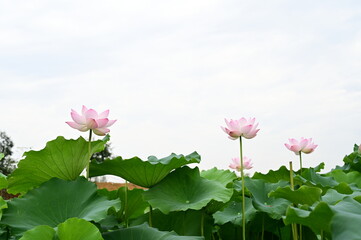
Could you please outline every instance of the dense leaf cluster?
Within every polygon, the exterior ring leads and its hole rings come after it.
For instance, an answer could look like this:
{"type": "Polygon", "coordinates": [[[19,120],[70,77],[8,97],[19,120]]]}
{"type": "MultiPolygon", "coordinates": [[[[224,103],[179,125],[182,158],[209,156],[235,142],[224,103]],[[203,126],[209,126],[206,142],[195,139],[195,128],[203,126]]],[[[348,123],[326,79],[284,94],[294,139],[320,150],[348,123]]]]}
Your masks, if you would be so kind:
{"type": "MultiPolygon", "coordinates": [[[[159,159],[153,156],[145,160],[136,157],[129,159],[118,157],[100,162],[95,160],[90,164],[90,176],[116,175],[143,188],[128,190],[125,186],[113,192],[105,189],[97,190],[95,184],[80,176],[87,164],[88,156],[103,150],[108,138],[90,143],[82,138],[71,140],[58,137],[41,150],[27,152],[15,171],[9,176],[0,176],[0,185],[13,194],[20,193],[20,197],[6,201],[0,198],[1,228],[0,239],[33,239],[54,240],[76,239],[99,240],[103,239],[152,240],[156,239],[167,240],[229,240],[242,238],[242,214],[241,181],[233,171],[214,169],[204,171],[186,165],[200,163],[200,156],[195,152],[185,156],[175,154],[159,159]]],[[[258,173],[245,179],[246,193],[245,206],[247,239],[294,239],[292,235],[292,226],[297,228],[299,239],[315,240],[319,239],[330,240],[359,239],[361,232],[359,225],[361,218],[361,156],[355,145],[354,152],[344,158],[344,164],[327,173],[321,173],[324,164],[296,172],[290,172],[287,167],[283,166],[266,174],[258,173]],[[292,178],[294,186],[290,184],[292,178]]]]}

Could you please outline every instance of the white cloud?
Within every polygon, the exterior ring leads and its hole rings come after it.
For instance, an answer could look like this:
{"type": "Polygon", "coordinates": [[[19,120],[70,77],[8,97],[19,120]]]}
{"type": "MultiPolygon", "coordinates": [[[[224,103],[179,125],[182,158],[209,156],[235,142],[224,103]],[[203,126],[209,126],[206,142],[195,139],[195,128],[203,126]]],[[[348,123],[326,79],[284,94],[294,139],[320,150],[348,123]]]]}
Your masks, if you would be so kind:
{"type": "Polygon", "coordinates": [[[255,161],[255,170],[264,171],[287,164],[290,159],[298,160],[282,145],[291,137],[313,137],[320,148],[306,158],[305,167],[324,161],[329,168],[341,163],[343,156],[351,151],[353,143],[359,141],[361,96],[360,75],[360,32],[357,19],[361,6],[357,1],[349,5],[334,1],[296,3],[287,1],[260,2],[239,1],[184,1],[175,3],[170,1],[104,2],[67,1],[63,2],[33,1],[19,5],[8,1],[0,12],[0,31],[5,38],[0,38],[0,73],[3,93],[0,98],[3,104],[2,129],[7,132],[18,146],[40,148],[58,135],[75,138],[82,134],[69,128],[64,122],[70,119],[70,108],[80,110],[82,104],[101,110],[109,108],[111,117],[119,120],[111,129],[112,142],[116,153],[125,157],[155,155],[160,157],[173,152],[187,154],[196,150],[203,156],[202,168],[220,167],[227,168],[230,159],[238,154],[238,144],[228,139],[218,126],[223,125],[223,118],[257,117],[261,130],[256,138],[245,142],[245,154],[255,161]]]}

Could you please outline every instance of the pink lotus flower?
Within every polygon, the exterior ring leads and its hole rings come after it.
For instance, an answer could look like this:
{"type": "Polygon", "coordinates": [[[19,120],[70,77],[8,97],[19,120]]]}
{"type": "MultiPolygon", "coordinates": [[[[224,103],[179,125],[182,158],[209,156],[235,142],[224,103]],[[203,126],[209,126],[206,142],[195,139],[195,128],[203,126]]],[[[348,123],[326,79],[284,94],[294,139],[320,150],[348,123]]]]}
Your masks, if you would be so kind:
{"type": "Polygon", "coordinates": [[[71,109],[71,116],[74,121],[75,122],[66,122],[69,126],[80,131],[84,132],[89,130],[93,130],[93,131],[96,135],[103,136],[110,131],[107,127],[109,127],[114,124],[117,120],[110,120],[107,118],[109,114],[109,110],[107,110],[99,114],[93,109],[87,109],[83,104],[82,111],[82,115],[78,114],[75,110],[71,109]]]}
{"type": "Polygon", "coordinates": [[[361,154],[361,144],[360,144],[358,149],[358,153],[361,154]]]}
{"type": "Polygon", "coordinates": [[[235,140],[240,137],[244,137],[248,139],[254,138],[259,130],[258,128],[257,130],[258,123],[255,124],[255,118],[250,118],[248,121],[246,118],[242,118],[238,120],[229,120],[229,122],[226,118],[225,120],[227,127],[228,128],[222,127],[221,127],[223,131],[227,133],[228,134],[230,139],[235,140]]]}
{"type": "MultiPolygon", "coordinates": [[[[238,171],[242,171],[241,170],[240,158],[238,157],[234,158],[232,158],[232,161],[230,165],[228,166],[232,169],[234,169],[238,171]]],[[[244,169],[250,169],[254,166],[253,165],[251,161],[252,160],[245,156],[243,158],[243,163],[244,169]]]]}
{"type": "Polygon", "coordinates": [[[289,150],[294,152],[297,156],[301,152],[308,154],[313,152],[317,147],[319,145],[315,145],[312,141],[312,138],[306,139],[302,137],[301,137],[299,141],[293,138],[289,139],[289,142],[290,144],[285,143],[285,145],[289,150]]]}

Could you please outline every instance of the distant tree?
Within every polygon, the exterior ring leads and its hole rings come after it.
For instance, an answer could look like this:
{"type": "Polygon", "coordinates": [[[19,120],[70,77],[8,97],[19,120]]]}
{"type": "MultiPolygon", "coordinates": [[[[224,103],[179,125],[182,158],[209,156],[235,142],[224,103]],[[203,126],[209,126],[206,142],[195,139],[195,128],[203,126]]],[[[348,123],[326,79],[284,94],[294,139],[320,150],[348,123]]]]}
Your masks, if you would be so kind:
{"type": "Polygon", "coordinates": [[[4,157],[0,160],[0,172],[4,174],[5,175],[9,175],[15,168],[15,164],[14,166],[15,160],[11,157],[13,153],[12,149],[14,145],[13,141],[7,136],[5,132],[1,131],[0,132],[0,153],[3,153],[4,157]]]}
{"type": "Polygon", "coordinates": [[[112,155],[110,143],[106,143],[104,150],[100,152],[96,153],[93,154],[91,158],[91,159],[96,161],[96,162],[100,163],[104,162],[104,160],[112,157],[112,155]]]}

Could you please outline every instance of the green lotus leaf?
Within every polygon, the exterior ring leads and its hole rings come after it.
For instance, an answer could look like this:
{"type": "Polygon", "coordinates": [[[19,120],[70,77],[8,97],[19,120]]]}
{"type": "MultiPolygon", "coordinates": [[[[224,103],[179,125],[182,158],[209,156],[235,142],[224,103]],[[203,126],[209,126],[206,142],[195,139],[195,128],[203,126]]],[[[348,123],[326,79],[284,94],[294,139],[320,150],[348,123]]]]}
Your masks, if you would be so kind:
{"type": "Polygon", "coordinates": [[[4,210],[2,219],[0,223],[10,226],[15,235],[26,231],[40,225],[46,225],[54,227],[70,218],[77,217],[85,220],[98,222],[106,217],[108,209],[113,206],[120,205],[119,200],[108,201],[105,196],[98,196],[95,184],[87,181],[84,177],[80,177],[74,181],[68,181],[54,178],[44,183],[39,187],[28,192],[24,197],[13,199],[8,202],[8,208],[4,210]]]}
{"type": "MultiPolygon", "coordinates": [[[[238,198],[237,201],[230,201],[225,208],[221,211],[216,212],[213,216],[216,224],[220,224],[222,225],[228,222],[231,222],[236,225],[242,225],[242,201],[238,198]]],[[[252,204],[252,200],[246,197],[245,202],[245,210],[246,220],[247,222],[251,221],[254,217],[257,211],[253,206],[252,204]]]]}
{"type": "Polygon", "coordinates": [[[75,218],[71,218],[69,219],[63,223],[59,224],[57,229],[57,233],[59,240],[103,240],[102,236],[99,230],[96,226],[89,222],[83,219],[75,218]]]}
{"type": "Polygon", "coordinates": [[[194,152],[186,156],[173,154],[167,157],[159,159],[153,156],[148,157],[148,161],[144,161],[137,157],[129,159],[122,159],[120,156],[112,160],[108,159],[101,163],[92,162],[90,166],[90,176],[113,175],[118,176],[130,182],[140,186],[148,188],[153,186],[159,182],[169,174],[173,170],[187,164],[200,162],[200,157],[198,153],[194,152]]]}
{"type": "Polygon", "coordinates": [[[331,230],[330,226],[331,220],[334,214],[328,204],[324,202],[320,202],[314,207],[309,210],[305,210],[293,207],[289,207],[287,210],[286,216],[284,219],[285,224],[289,224],[294,223],[301,224],[310,228],[317,234],[320,234],[322,230],[325,234],[329,234],[331,230]]]}
{"type": "Polygon", "coordinates": [[[284,166],[281,166],[278,170],[274,171],[275,170],[271,170],[266,174],[261,173],[257,172],[253,175],[252,179],[262,179],[268,182],[273,183],[277,183],[282,180],[283,181],[289,181],[290,179],[290,173],[288,169],[284,166]]]}
{"type": "Polygon", "coordinates": [[[295,190],[293,190],[288,186],[283,187],[279,187],[275,190],[269,193],[269,196],[272,197],[279,198],[283,198],[288,200],[295,204],[304,204],[311,205],[317,201],[319,201],[321,197],[322,191],[320,188],[303,185],[299,189],[295,190]]]}
{"type": "Polygon", "coordinates": [[[41,225],[34,228],[25,232],[23,236],[19,240],[32,240],[36,239],[47,240],[53,240],[55,236],[55,238],[59,240],[103,240],[100,232],[96,226],[82,219],[75,218],[71,218],[66,221],[58,225],[56,229],[46,225],[41,225]]]}
{"type": "Polygon", "coordinates": [[[359,146],[356,144],[354,144],[353,152],[350,154],[345,156],[343,160],[345,165],[340,168],[343,169],[347,171],[356,171],[361,172],[361,155],[358,151],[359,146]]]}
{"type": "Polygon", "coordinates": [[[334,206],[331,207],[335,214],[332,220],[331,226],[332,232],[332,239],[335,240],[356,239],[360,239],[361,233],[360,223],[361,221],[361,204],[350,197],[345,198],[345,199],[334,206]]]}
{"type": "Polygon", "coordinates": [[[321,188],[324,192],[326,191],[330,188],[332,188],[340,184],[331,177],[325,176],[321,174],[317,173],[316,169],[310,168],[309,169],[305,169],[302,174],[303,175],[298,175],[294,178],[295,184],[313,186],[321,188]]]}
{"type": "Polygon", "coordinates": [[[8,183],[7,176],[1,173],[0,174],[0,190],[8,187],[8,183]]]}
{"type": "MultiPolygon", "coordinates": [[[[201,236],[201,224],[203,220],[203,228],[204,236],[208,236],[205,238],[207,239],[211,236],[214,222],[212,217],[204,212],[204,210],[192,210],[171,212],[168,214],[164,214],[157,209],[153,209],[151,216],[152,222],[152,227],[159,229],[161,231],[175,231],[178,235],[187,236],[201,236]]],[[[143,216],[139,218],[134,221],[132,221],[132,225],[139,225],[145,223],[149,221],[149,212],[143,216]]]]}
{"type": "Polygon", "coordinates": [[[217,181],[221,183],[225,186],[237,178],[236,174],[235,173],[228,170],[218,170],[217,168],[213,168],[205,171],[201,171],[201,177],[205,178],[209,180],[213,180],[217,181]]]}
{"type": "Polygon", "coordinates": [[[56,232],[52,227],[45,225],[39,225],[25,232],[23,236],[19,239],[22,240],[32,240],[36,239],[47,240],[53,240],[56,233],[56,232]]]}
{"type": "Polygon", "coordinates": [[[283,187],[289,184],[284,181],[280,181],[276,183],[269,183],[262,179],[255,179],[245,178],[245,185],[252,195],[253,204],[256,209],[260,211],[268,214],[271,218],[275,219],[279,219],[285,215],[287,209],[291,202],[285,199],[279,198],[269,197],[269,193],[279,187],[283,187]]]}
{"type": "Polygon", "coordinates": [[[4,154],[2,153],[0,153],[0,159],[1,161],[4,157],[4,154]]]}
{"type": "Polygon", "coordinates": [[[334,189],[329,189],[321,198],[323,202],[325,202],[331,205],[334,205],[340,201],[347,197],[351,197],[353,198],[359,196],[361,196],[361,192],[360,191],[356,192],[356,191],[351,194],[344,194],[340,193],[334,189]]]}
{"type": "Polygon", "coordinates": [[[188,167],[183,167],[177,169],[171,173],[161,182],[144,193],[145,200],[149,202],[151,206],[157,208],[161,211],[166,214],[172,211],[184,211],[190,209],[198,210],[204,207],[212,200],[223,202],[228,202],[233,193],[234,190],[225,188],[220,182],[206,179],[201,177],[198,168],[192,169],[188,167]]]}
{"type": "MultiPolygon", "coordinates": [[[[54,177],[65,180],[74,180],[79,176],[86,166],[89,160],[88,146],[89,144],[85,139],[81,137],[76,140],[68,140],[60,136],[54,140],[47,143],[45,148],[39,151],[30,151],[25,153],[25,158],[19,162],[18,167],[8,178],[9,185],[8,192],[13,194],[20,193],[24,193],[29,190],[54,177]]],[[[104,148],[105,141],[99,140],[91,143],[91,154],[100,151],[104,148]]]]}
{"type": "Polygon", "coordinates": [[[354,184],[359,188],[361,188],[361,173],[356,171],[354,171],[347,173],[341,170],[334,170],[327,174],[327,175],[334,178],[337,182],[342,183],[342,182],[350,184],[354,184]]]}
{"type": "Polygon", "coordinates": [[[104,240],[117,240],[121,239],[132,240],[184,240],[204,240],[204,238],[203,237],[195,236],[178,236],[176,233],[172,232],[159,231],[158,229],[150,227],[146,224],[142,224],[137,226],[113,231],[112,232],[108,232],[103,234],[104,240]]]}
{"type": "Polygon", "coordinates": [[[7,207],[7,203],[1,196],[0,199],[0,220],[2,216],[3,209],[6,209],[7,207]]]}
{"type": "Polygon", "coordinates": [[[142,189],[137,189],[135,188],[131,190],[128,189],[127,193],[125,193],[125,188],[123,187],[118,190],[119,199],[120,197],[121,201],[121,208],[120,212],[124,215],[124,220],[127,220],[136,218],[144,214],[145,211],[149,206],[148,202],[145,201],[143,197],[144,190],[142,189]],[[127,198],[126,200],[126,196],[127,194],[127,198]]]}

